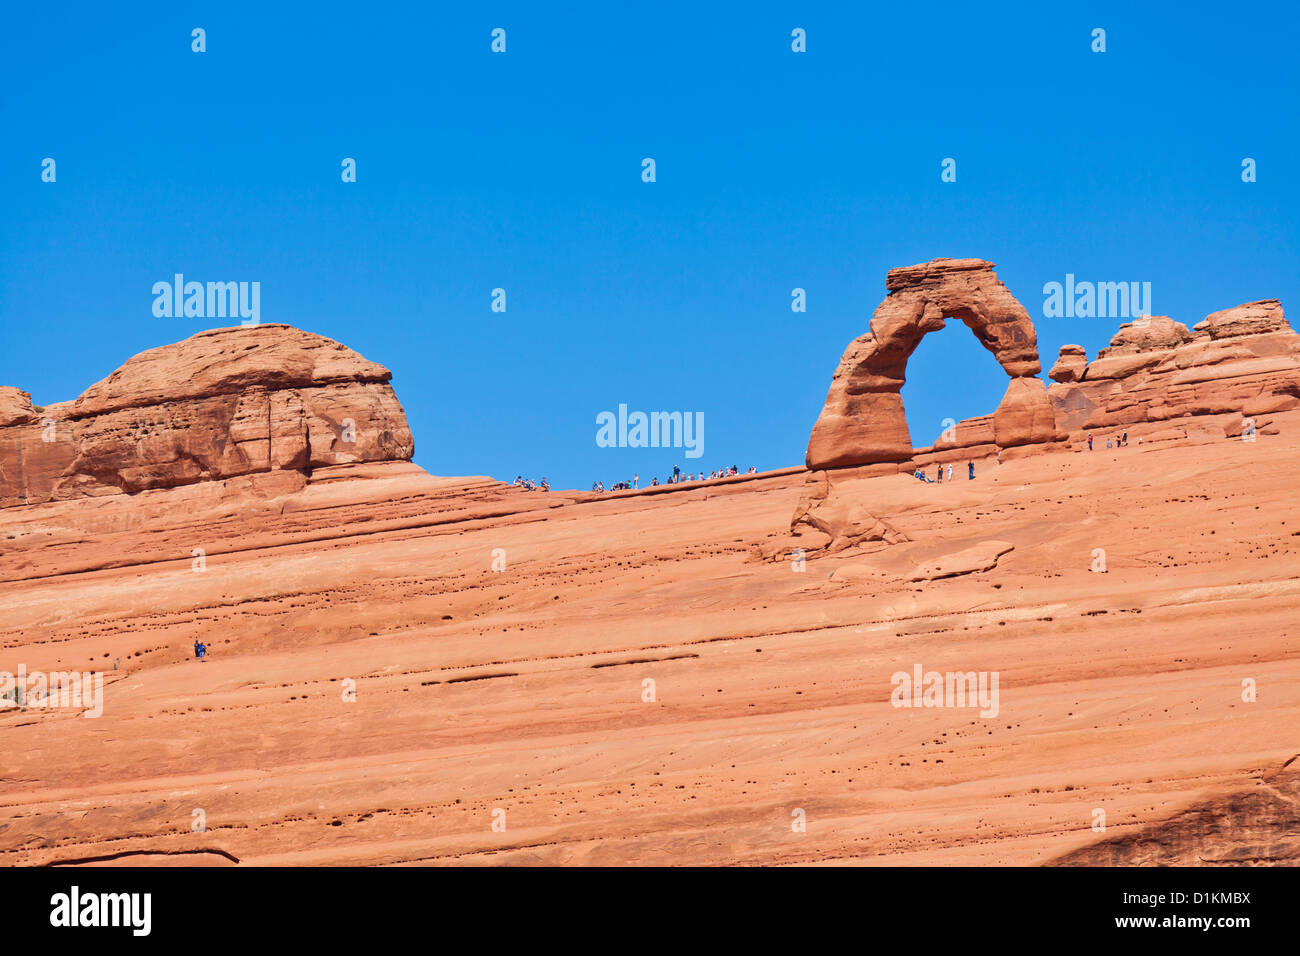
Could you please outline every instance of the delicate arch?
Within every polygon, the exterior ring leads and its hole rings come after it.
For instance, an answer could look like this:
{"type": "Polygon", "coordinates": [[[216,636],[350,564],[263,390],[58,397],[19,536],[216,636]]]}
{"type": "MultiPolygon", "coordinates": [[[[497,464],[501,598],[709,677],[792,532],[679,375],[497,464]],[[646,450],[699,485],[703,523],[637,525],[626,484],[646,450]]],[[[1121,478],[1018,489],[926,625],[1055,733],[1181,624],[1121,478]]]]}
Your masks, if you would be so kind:
{"type": "Polygon", "coordinates": [[[997,443],[1010,445],[1054,440],[1055,426],[1044,384],[1035,378],[1041,371],[1034,326],[1028,313],[997,277],[991,263],[980,259],[941,259],[888,271],[888,294],[874,313],[869,331],[849,344],[832,379],[827,399],[810,438],[805,464],[812,469],[907,461],[913,452],[901,395],[907,361],[925,335],[943,328],[946,317],[961,320],[990,351],[1012,380],[994,423],[1004,422],[997,443]]]}

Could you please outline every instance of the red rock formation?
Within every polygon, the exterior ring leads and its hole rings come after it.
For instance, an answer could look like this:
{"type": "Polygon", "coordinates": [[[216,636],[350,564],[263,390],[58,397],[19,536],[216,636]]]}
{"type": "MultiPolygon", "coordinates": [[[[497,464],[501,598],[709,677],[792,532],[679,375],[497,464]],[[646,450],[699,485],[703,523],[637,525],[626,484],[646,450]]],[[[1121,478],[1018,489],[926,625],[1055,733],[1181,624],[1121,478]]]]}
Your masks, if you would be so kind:
{"type": "Polygon", "coordinates": [[[1086,351],[1082,346],[1071,344],[1060,347],[1058,360],[1049,372],[1049,376],[1053,381],[1066,383],[1080,380],[1087,365],[1086,351]]]}
{"type": "Polygon", "coordinates": [[[1073,432],[1097,428],[1114,428],[1207,415],[1231,413],[1246,417],[1287,410],[1300,405],[1300,337],[1289,327],[1278,300],[1264,300],[1211,314],[1192,331],[1165,316],[1125,324],[1095,360],[1079,368],[1075,352],[1069,352],[1070,377],[1055,375],[1068,357],[1065,348],[1052,374],[1057,383],[1049,391],[1059,425],[1073,432]]]}
{"type": "Polygon", "coordinates": [[[1057,440],[1057,434],[1054,411],[1043,382],[1036,377],[1013,378],[993,418],[995,444],[1000,448],[1051,442],[1057,440]]]}
{"type": "Polygon", "coordinates": [[[942,259],[888,271],[888,294],[873,315],[869,331],[849,344],[834,375],[823,410],[813,428],[806,455],[807,467],[827,474],[809,479],[826,483],[826,489],[812,488],[809,507],[797,509],[790,525],[794,538],[823,535],[839,547],[890,540],[875,525],[882,524],[864,512],[845,524],[846,507],[832,508],[826,503],[840,497],[833,490],[835,483],[856,480],[862,467],[957,461],[996,453],[1001,449],[1055,442],[1068,437],[1057,428],[1054,407],[1041,380],[1035,329],[1028,313],[996,276],[993,264],[981,259],[942,259]],[[942,436],[932,448],[913,449],[900,395],[908,359],[926,333],[943,329],[947,316],[961,320],[1000,363],[1012,379],[995,414],[965,421],[942,436]]]}
{"type": "Polygon", "coordinates": [[[1211,338],[1215,340],[1240,336],[1290,331],[1290,326],[1286,320],[1279,300],[1271,299],[1246,303],[1234,308],[1213,313],[1194,327],[1197,333],[1208,332],[1211,338]]]}
{"type": "Polygon", "coordinates": [[[0,386],[0,427],[6,427],[12,425],[29,423],[36,415],[29,394],[11,386],[0,386]]]}
{"type": "Polygon", "coordinates": [[[265,324],[205,331],[179,343],[143,352],[73,401],[36,409],[27,393],[11,388],[0,389],[0,507],[83,496],[133,492],[283,469],[304,469],[357,462],[410,460],[414,444],[403,411],[389,384],[392,373],[332,340],[285,325],[265,324]]]}
{"type": "MultiPolygon", "coordinates": [[[[871,319],[870,331],[850,343],[835,373],[821,414],[813,430],[805,458],[809,469],[832,468],[884,462],[907,462],[913,455],[901,397],[907,361],[925,334],[942,329],[948,316],[965,322],[1014,380],[1040,373],[1035,330],[1028,313],[997,278],[993,264],[980,259],[942,259],[889,271],[886,284],[889,292],[871,319]]],[[[1034,402],[1027,389],[1017,388],[1011,398],[1013,418],[1023,418],[1025,402],[1034,402]]],[[[1009,433],[1021,438],[1032,433],[1032,440],[1052,440],[1041,427],[1026,433],[1020,424],[1009,433]]]]}
{"type": "Polygon", "coordinates": [[[791,522],[793,540],[789,546],[781,546],[767,556],[780,559],[789,556],[784,552],[797,550],[806,556],[819,553],[836,553],[850,547],[900,543],[907,537],[873,515],[857,499],[832,485],[826,472],[815,472],[809,476],[791,522]]]}
{"type": "Polygon", "coordinates": [[[848,518],[851,506],[834,486],[859,480],[862,468],[893,466],[925,468],[1012,451],[1011,458],[1041,449],[1067,447],[1060,443],[1086,429],[1118,429],[1210,415],[1227,416],[1211,426],[1229,437],[1268,432],[1273,423],[1260,417],[1300,407],[1300,337],[1289,327],[1278,300],[1261,300],[1211,314],[1193,330],[1167,316],[1149,316],[1123,325],[1091,364],[1082,346],[1065,345],[1049,375],[1054,383],[1048,390],[1037,376],[1036,339],[1031,319],[984,260],[940,260],[888,272],[888,294],[871,319],[871,330],[851,343],[837,368],[822,412],[812,432],[805,461],[816,472],[807,502],[791,518],[792,535],[816,541],[814,555],[860,542],[871,545],[888,539],[870,532],[878,520],[864,511],[848,518]],[[958,318],[972,329],[1012,378],[995,414],[962,421],[930,448],[912,448],[900,397],[907,360],[925,333],[942,328],[946,315],[958,318]]]}

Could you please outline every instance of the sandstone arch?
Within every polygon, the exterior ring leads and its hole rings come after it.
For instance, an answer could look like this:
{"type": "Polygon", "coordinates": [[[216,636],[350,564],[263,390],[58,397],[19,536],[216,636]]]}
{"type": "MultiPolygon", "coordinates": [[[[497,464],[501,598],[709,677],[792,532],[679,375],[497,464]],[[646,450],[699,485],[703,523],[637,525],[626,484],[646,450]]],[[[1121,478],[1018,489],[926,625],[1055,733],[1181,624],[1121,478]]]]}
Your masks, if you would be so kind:
{"type": "Polygon", "coordinates": [[[914,455],[901,396],[907,361],[925,334],[942,329],[946,318],[960,319],[993,355],[1012,380],[994,418],[995,440],[1000,447],[1052,441],[1056,438],[1054,414],[1043,383],[1035,377],[1041,372],[1035,329],[1027,311],[994,274],[994,264],[983,260],[939,258],[923,264],[889,270],[886,282],[888,294],[873,315],[869,331],[849,344],[833,377],[826,401],[810,438],[805,461],[810,470],[909,460],[914,455]]]}

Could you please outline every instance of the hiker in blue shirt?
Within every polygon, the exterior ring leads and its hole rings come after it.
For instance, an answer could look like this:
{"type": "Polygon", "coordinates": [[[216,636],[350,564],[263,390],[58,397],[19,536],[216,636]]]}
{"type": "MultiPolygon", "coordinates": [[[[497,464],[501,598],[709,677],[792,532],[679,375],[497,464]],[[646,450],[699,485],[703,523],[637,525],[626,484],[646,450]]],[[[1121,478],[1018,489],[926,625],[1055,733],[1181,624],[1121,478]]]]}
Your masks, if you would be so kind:
{"type": "Polygon", "coordinates": [[[194,643],[194,649],[196,658],[201,661],[205,659],[207,648],[207,644],[197,641],[194,643]]]}
{"type": "Polygon", "coordinates": [[[973,480],[975,476],[975,470],[973,462],[968,462],[968,480],[973,480]]]}

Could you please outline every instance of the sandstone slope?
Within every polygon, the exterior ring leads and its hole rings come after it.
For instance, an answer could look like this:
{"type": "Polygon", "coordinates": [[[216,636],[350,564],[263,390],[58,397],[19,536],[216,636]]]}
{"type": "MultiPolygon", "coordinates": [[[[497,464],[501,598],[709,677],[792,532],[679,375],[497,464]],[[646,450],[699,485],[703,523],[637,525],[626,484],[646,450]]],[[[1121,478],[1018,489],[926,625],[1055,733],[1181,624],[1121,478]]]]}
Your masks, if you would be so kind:
{"type": "MultiPolygon", "coordinates": [[[[1138,448],[1014,459],[970,481],[934,486],[897,474],[859,479],[861,493],[901,537],[876,552],[853,547],[807,563],[754,561],[752,552],[778,541],[804,486],[800,473],[620,498],[522,492],[485,479],[436,479],[408,464],[352,465],[4,511],[7,583],[1,583],[0,669],[103,669],[108,679],[103,717],[89,720],[63,710],[0,711],[9,746],[0,798],[0,860],[11,864],[74,861],[228,863],[1045,863],[1121,835],[1145,833],[1272,773],[1300,750],[1300,514],[1283,461],[1295,460],[1300,423],[1292,412],[1254,443],[1205,436],[1138,448]],[[891,707],[891,675],[920,663],[927,669],[1000,672],[1000,709],[994,720],[965,709],[891,707]],[[986,541],[1014,545],[988,569],[914,582],[914,568],[941,565],[986,541]],[[199,637],[214,643],[210,661],[195,663],[189,647],[199,637]],[[1258,700],[1242,701],[1245,679],[1258,682],[1258,700]],[[1091,830],[1096,808],[1107,812],[1107,832],[1091,830]],[[794,811],[803,810],[807,831],[791,830],[794,811]]],[[[1215,844],[1211,859],[1229,861],[1296,821],[1293,804],[1272,803],[1215,844]]],[[[1204,843],[1182,823],[1160,838],[1181,861],[1204,843]]],[[[1278,837],[1273,862],[1296,862],[1278,837]]]]}

